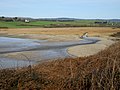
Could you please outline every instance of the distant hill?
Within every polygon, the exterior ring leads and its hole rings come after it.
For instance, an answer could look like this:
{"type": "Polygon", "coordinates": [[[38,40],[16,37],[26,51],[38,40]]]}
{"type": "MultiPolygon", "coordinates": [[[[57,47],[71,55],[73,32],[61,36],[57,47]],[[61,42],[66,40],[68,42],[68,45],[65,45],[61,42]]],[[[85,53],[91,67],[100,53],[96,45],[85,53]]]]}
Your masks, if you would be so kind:
{"type": "Polygon", "coordinates": [[[40,18],[36,19],[27,17],[6,17],[2,16],[1,15],[0,20],[7,21],[12,21],[16,20],[19,21],[23,21],[27,19],[27,20],[34,21],[70,21],[83,20],[90,20],[99,21],[103,21],[116,22],[120,22],[120,19],[85,19],[71,18],[64,18],[66,17],[58,18],[40,18]]]}
{"type": "Polygon", "coordinates": [[[111,22],[120,22],[120,19],[112,19],[108,20],[111,22]]]}
{"type": "Polygon", "coordinates": [[[78,20],[80,19],[70,18],[38,18],[40,19],[35,19],[37,20],[50,21],[73,21],[78,20]]]}

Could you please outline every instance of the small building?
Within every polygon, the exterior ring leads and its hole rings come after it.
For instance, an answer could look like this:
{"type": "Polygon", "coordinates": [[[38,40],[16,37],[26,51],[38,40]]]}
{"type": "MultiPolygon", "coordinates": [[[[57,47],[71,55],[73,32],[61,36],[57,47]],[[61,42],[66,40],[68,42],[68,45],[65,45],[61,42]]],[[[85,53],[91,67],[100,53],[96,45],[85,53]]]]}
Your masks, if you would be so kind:
{"type": "Polygon", "coordinates": [[[30,21],[26,19],[25,18],[25,23],[29,23],[30,21]]]}

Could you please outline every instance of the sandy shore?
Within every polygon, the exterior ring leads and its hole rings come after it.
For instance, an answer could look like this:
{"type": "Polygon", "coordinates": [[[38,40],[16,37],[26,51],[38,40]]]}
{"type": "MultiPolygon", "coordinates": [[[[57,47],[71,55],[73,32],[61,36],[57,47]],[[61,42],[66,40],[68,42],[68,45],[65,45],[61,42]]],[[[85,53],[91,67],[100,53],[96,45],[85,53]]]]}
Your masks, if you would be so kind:
{"type": "Polygon", "coordinates": [[[82,45],[72,47],[68,48],[67,52],[72,55],[79,57],[83,57],[93,55],[101,51],[102,50],[103,50],[107,47],[114,43],[115,43],[115,42],[107,38],[100,38],[101,41],[98,42],[94,44],[82,45]]]}

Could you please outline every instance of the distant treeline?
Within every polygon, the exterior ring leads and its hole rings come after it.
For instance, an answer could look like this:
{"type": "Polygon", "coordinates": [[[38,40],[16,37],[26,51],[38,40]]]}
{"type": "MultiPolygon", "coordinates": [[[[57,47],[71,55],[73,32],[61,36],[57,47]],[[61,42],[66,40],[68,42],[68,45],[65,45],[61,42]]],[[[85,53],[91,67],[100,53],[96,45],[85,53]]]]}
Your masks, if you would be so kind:
{"type": "Polygon", "coordinates": [[[24,22],[26,20],[33,20],[30,18],[26,18],[14,17],[6,17],[2,16],[1,18],[0,16],[0,20],[3,21],[9,22],[18,21],[23,21],[24,22]]]}
{"type": "Polygon", "coordinates": [[[107,27],[120,28],[120,19],[83,19],[67,18],[40,18],[36,19],[23,17],[7,17],[1,16],[0,19],[0,21],[4,21],[4,24],[3,22],[1,23],[0,24],[0,28],[9,28],[14,27],[12,28],[17,28],[21,27],[19,28],[25,27],[23,28],[28,27],[41,27],[48,28],[67,27],[107,27]],[[7,22],[11,22],[12,23],[7,23],[7,22]]]}
{"type": "Polygon", "coordinates": [[[0,20],[7,21],[23,21],[27,20],[32,21],[64,21],[62,22],[67,21],[65,22],[70,21],[84,20],[88,20],[95,21],[95,23],[98,23],[103,22],[105,24],[107,22],[120,22],[120,19],[83,19],[69,18],[39,18],[37,19],[25,17],[6,17],[2,16],[1,15],[0,20]]]}
{"type": "Polygon", "coordinates": [[[67,18],[44,18],[36,19],[30,18],[26,18],[22,17],[24,18],[20,17],[5,17],[3,16],[1,17],[0,18],[1,21],[6,21],[10,22],[15,21],[23,21],[27,20],[32,21],[60,21],[64,22],[64,21],[68,22],[69,21],[74,21],[79,19],[67,18]]]}

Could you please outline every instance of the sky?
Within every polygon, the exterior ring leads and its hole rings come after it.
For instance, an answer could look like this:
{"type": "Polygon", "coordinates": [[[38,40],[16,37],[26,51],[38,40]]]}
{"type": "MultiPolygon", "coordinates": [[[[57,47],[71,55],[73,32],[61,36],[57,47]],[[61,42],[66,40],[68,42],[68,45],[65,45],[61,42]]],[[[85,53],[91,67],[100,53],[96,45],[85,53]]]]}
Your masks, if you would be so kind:
{"type": "Polygon", "coordinates": [[[48,18],[65,17],[71,18],[88,19],[120,19],[120,0],[0,0],[0,16],[4,16],[9,17],[7,16],[14,17],[24,17],[41,18],[48,18]]]}

